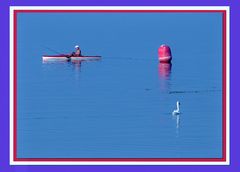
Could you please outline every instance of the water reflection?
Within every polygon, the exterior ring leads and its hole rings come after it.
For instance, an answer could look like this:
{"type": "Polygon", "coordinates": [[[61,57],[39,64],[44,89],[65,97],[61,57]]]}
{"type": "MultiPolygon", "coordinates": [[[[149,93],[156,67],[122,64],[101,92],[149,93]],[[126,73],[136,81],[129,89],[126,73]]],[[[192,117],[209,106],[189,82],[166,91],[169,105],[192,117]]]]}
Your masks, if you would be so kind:
{"type": "Polygon", "coordinates": [[[56,64],[55,67],[60,65],[69,66],[73,66],[76,71],[80,71],[81,67],[81,65],[82,61],[78,60],[73,60],[69,61],[71,60],[63,61],[44,61],[43,59],[42,64],[56,64]]]}
{"type": "Polygon", "coordinates": [[[178,113],[177,115],[173,115],[173,118],[176,122],[176,134],[178,138],[180,126],[180,116],[178,113]]]}
{"type": "Polygon", "coordinates": [[[170,63],[159,63],[158,66],[158,72],[160,83],[160,87],[162,91],[169,91],[170,89],[170,80],[171,72],[172,64],[170,63]]]}
{"type": "Polygon", "coordinates": [[[65,64],[69,62],[70,61],[65,60],[67,61],[46,61],[42,60],[42,64],[65,64]]]}
{"type": "Polygon", "coordinates": [[[82,61],[76,60],[75,61],[73,60],[71,61],[75,69],[75,71],[82,71],[80,70],[81,68],[82,61]]]}
{"type": "Polygon", "coordinates": [[[158,69],[159,77],[165,79],[169,78],[171,73],[172,64],[170,63],[159,63],[158,65],[158,69]]]}

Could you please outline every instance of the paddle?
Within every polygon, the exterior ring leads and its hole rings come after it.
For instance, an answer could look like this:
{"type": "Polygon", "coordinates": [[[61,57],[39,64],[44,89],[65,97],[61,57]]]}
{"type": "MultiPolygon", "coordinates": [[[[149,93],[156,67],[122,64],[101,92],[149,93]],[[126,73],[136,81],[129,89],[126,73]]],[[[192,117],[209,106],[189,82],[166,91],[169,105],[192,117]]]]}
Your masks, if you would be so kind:
{"type": "MultiPolygon", "coordinates": [[[[60,55],[64,55],[59,52],[51,48],[45,46],[43,47],[49,50],[60,55]]],[[[69,58],[73,55],[66,55],[64,54],[65,57],[69,59],[71,59],[69,58]]]]}

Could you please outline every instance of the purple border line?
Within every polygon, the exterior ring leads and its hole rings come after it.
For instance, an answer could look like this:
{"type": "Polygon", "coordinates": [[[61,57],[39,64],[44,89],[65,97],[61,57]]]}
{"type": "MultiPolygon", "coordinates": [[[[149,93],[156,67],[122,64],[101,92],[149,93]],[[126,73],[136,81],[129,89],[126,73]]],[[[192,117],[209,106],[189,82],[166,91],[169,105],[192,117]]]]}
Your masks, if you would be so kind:
{"type": "Polygon", "coordinates": [[[138,171],[142,172],[153,171],[184,171],[189,172],[197,169],[200,171],[216,171],[220,172],[229,171],[238,171],[240,166],[239,149],[239,140],[237,137],[239,129],[238,121],[240,120],[237,110],[237,100],[240,95],[238,89],[240,86],[238,79],[239,68],[238,65],[240,61],[237,53],[239,37],[239,20],[240,16],[239,9],[240,6],[238,2],[234,1],[220,0],[172,0],[167,1],[141,0],[137,1],[121,0],[112,1],[108,0],[87,0],[80,0],[76,2],[73,0],[66,0],[62,1],[52,0],[53,1],[45,0],[38,1],[30,0],[26,0],[22,3],[20,0],[10,1],[12,2],[6,1],[0,1],[0,20],[1,24],[0,31],[0,38],[1,43],[0,50],[2,57],[0,65],[0,76],[1,80],[0,89],[0,142],[0,171],[5,171],[7,172],[16,171],[20,172],[25,171],[40,171],[48,172],[79,171],[89,172],[94,171],[102,171],[106,172],[115,171],[138,171]],[[230,147],[231,165],[229,166],[17,166],[11,167],[9,163],[9,92],[9,21],[9,5],[88,5],[153,5],[176,5],[174,6],[183,5],[193,6],[198,5],[205,6],[207,5],[230,6],[230,54],[231,58],[230,65],[230,81],[231,87],[230,96],[231,128],[231,138],[230,147]]]}

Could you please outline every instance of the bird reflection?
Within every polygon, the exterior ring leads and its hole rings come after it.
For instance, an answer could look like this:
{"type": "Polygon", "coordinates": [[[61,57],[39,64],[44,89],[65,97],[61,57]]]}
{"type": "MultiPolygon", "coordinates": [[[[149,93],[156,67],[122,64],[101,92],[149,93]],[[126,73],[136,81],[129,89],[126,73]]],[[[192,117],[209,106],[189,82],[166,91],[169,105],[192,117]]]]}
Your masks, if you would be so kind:
{"type": "Polygon", "coordinates": [[[175,114],[174,116],[173,114],[173,118],[176,122],[176,131],[177,137],[178,137],[180,126],[180,115],[179,114],[175,114]]]}

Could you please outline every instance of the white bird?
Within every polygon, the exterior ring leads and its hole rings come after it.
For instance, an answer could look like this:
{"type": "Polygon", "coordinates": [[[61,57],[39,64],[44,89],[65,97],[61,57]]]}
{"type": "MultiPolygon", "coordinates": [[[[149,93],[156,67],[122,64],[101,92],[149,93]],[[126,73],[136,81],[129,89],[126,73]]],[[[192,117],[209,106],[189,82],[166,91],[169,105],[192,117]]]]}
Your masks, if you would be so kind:
{"type": "Polygon", "coordinates": [[[176,103],[177,109],[173,110],[172,115],[176,115],[180,114],[180,102],[178,100],[176,103]]]}

